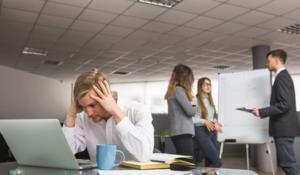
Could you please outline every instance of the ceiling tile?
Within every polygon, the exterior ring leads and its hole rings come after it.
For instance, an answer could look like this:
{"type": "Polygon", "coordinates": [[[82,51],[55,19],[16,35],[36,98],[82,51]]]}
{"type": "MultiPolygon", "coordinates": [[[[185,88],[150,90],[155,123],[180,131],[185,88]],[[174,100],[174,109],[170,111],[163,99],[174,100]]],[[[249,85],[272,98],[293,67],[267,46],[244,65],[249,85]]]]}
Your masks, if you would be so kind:
{"type": "Polygon", "coordinates": [[[68,38],[73,38],[85,40],[89,40],[90,39],[94,36],[96,35],[93,33],[83,32],[70,30],[66,30],[68,31],[64,33],[63,37],[68,38]]]}
{"type": "Polygon", "coordinates": [[[69,18],[75,18],[82,12],[83,8],[72,6],[66,5],[50,2],[48,2],[43,9],[42,13],[45,14],[56,16],[64,17],[69,18]]]}
{"type": "MultiPolygon", "coordinates": [[[[1,31],[0,34],[0,38],[16,39],[25,40],[28,38],[29,34],[30,33],[22,33],[14,31],[4,30],[6,31],[1,31]]],[[[7,40],[6,42],[8,42],[7,40]]]]}
{"type": "Polygon", "coordinates": [[[179,53],[187,51],[193,49],[193,47],[182,46],[178,46],[174,45],[175,46],[169,46],[169,47],[165,49],[165,51],[169,51],[177,53],[179,53]]]}
{"type": "Polygon", "coordinates": [[[150,56],[151,57],[147,57],[142,60],[152,61],[155,62],[164,60],[165,58],[160,57],[150,56]]]}
{"type": "Polygon", "coordinates": [[[128,35],[134,31],[135,30],[131,29],[119,27],[108,25],[110,26],[106,26],[101,32],[103,34],[112,35],[122,37],[124,37],[128,35]]]}
{"type": "Polygon", "coordinates": [[[32,34],[29,38],[29,40],[27,41],[31,42],[35,42],[48,43],[53,44],[57,42],[59,38],[57,37],[52,36],[40,35],[36,34],[32,34]]]}
{"type": "Polygon", "coordinates": [[[226,23],[220,25],[210,30],[213,31],[226,34],[232,34],[247,28],[248,26],[243,25],[230,22],[226,22],[226,23]]]}
{"type": "Polygon", "coordinates": [[[201,49],[192,49],[186,52],[187,54],[196,55],[203,55],[208,53],[212,51],[209,51],[201,49]]]}
{"type": "Polygon", "coordinates": [[[88,40],[76,38],[64,37],[62,37],[58,42],[57,44],[62,45],[70,46],[79,47],[83,46],[87,41],[88,40]]]}
{"type": "Polygon", "coordinates": [[[32,32],[34,34],[46,35],[51,36],[59,37],[63,35],[63,34],[66,30],[58,28],[47,27],[45,26],[35,25],[35,26],[32,32]]]}
{"type": "Polygon", "coordinates": [[[271,18],[275,18],[275,16],[273,15],[268,14],[257,11],[250,11],[250,12],[240,16],[232,20],[234,22],[246,25],[256,25],[268,20],[273,19],[271,18]]]}
{"type": "Polygon", "coordinates": [[[155,18],[164,12],[167,11],[167,8],[163,8],[152,5],[145,4],[141,3],[135,3],[134,5],[129,8],[129,9],[124,12],[124,15],[141,18],[148,19],[150,20],[155,18]]]}
{"type": "Polygon", "coordinates": [[[296,20],[292,20],[280,17],[277,17],[277,18],[270,20],[259,25],[258,26],[262,28],[268,29],[275,30],[286,27],[290,25],[296,24],[297,22],[296,20]]]}
{"type": "Polygon", "coordinates": [[[298,9],[296,10],[291,12],[284,15],[282,16],[296,20],[299,20],[300,13],[300,9],[298,9]]]}
{"type": "MultiPolygon", "coordinates": [[[[231,53],[235,53],[240,52],[248,49],[247,48],[247,47],[234,46],[231,46],[227,47],[223,49],[219,50],[222,51],[231,53]]],[[[237,56],[240,57],[242,56],[237,56]]]]}
{"type": "Polygon", "coordinates": [[[0,30],[2,31],[6,30],[19,32],[26,33],[30,33],[31,29],[32,31],[33,25],[34,24],[30,24],[15,22],[0,20],[0,30]]]}
{"type": "Polygon", "coordinates": [[[164,23],[169,23],[177,25],[181,25],[187,22],[196,17],[196,15],[190,13],[182,12],[174,10],[169,10],[163,14],[155,19],[155,21],[166,22],[164,23]]]}
{"type": "Polygon", "coordinates": [[[265,45],[269,43],[267,42],[265,42],[253,39],[248,39],[250,40],[246,40],[242,42],[237,44],[238,45],[244,47],[249,47],[250,48],[254,46],[261,45],[265,45]]]}
{"type": "MultiPolygon", "coordinates": [[[[215,64],[215,66],[217,65],[221,65],[219,64],[223,65],[224,64],[230,62],[228,60],[220,59],[214,59],[206,63],[215,64]]],[[[226,64],[226,65],[227,65],[228,64],[226,64]]]]}
{"type": "Polygon", "coordinates": [[[142,45],[148,41],[139,40],[131,39],[124,39],[117,44],[125,46],[130,46],[137,47],[142,45]]]}
{"type": "Polygon", "coordinates": [[[227,2],[227,3],[243,7],[247,8],[254,9],[263,5],[273,0],[250,0],[252,1],[246,0],[230,0],[228,1],[227,2]]]}
{"type": "Polygon", "coordinates": [[[288,38],[276,41],[276,43],[278,43],[292,45],[300,43],[300,37],[296,35],[297,36],[293,35],[295,36],[288,37],[288,38]]]}
{"type": "Polygon", "coordinates": [[[209,52],[209,53],[202,55],[205,57],[212,57],[216,58],[226,56],[224,55],[229,55],[227,53],[223,52],[209,52]]]}
{"type": "Polygon", "coordinates": [[[197,34],[201,32],[203,30],[189,28],[185,27],[179,27],[169,32],[168,33],[168,34],[177,36],[186,37],[190,37],[197,34]]]}
{"type": "Polygon", "coordinates": [[[190,60],[192,62],[202,62],[200,63],[204,62],[207,62],[211,60],[212,60],[212,58],[203,56],[200,56],[196,57],[190,60]]]}
{"type": "Polygon", "coordinates": [[[206,13],[203,15],[219,19],[228,20],[232,19],[233,18],[237,17],[249,11],[249,10],[244,8],[231,5],[226,4],[222,4],[222,5],[217,7],[206,13]]]}
{"type": "Polygon", "coordinates": [[[33,42],[29,41],[26,43],[26,47],[35,48],[40,48],[49,49],[53,48],[54,44],[50,43],[40,42],[35,41],[33,42]]]}
{"type": "Polygon", "coordinates": [[[188,39],[187,39],[176,44],[177,45],[181,46],[196,47],[204,44],[208,42],[204,40],[200,40],[195,38],[190,38],[188,39]]]}
{"type": "MultiPolygon", "coordinates": [[[[239,60],[239,61],[243,60],[241,61],[245,62],[243,59],[247,56],[243,55],[231,54],[227,55],[221,58],[232,61],[234,60],[235,61],[239,60]]],[[[222,49],[222,51],[226,51],[224,50],[222,49]]],[[[235,51],[231,53],[237,52],[235,51]]]]}
{"type": "Polygon", "coordinates": [[[100,49],[104,50],[107,49],[113,45],[111,44],[103,43],[99,43],[94,41],[90,41],[82,47],[87,48],[96,49],[100,49]]]}
{"type": "Polygon", "coordinates": [[[168,35],[164,35],[160,36],[154,41],[162,43],[174,44],[178,42],[183,40],[185,38],[181,37],[174,36],[168,35]]]}
{"type": "Polygon", "coordinates": [[[158,51],[150,49],[143,48],[139,48],[135,50],[130,53],[135,54],[136,54],[145,56],[154,54],[154,53],[158,51]]]}
{"type": "Polygon", "coordinates": [[[76,20],[72,25],[70,28],[70,29],[75,30],[87,32],[93,33],[97,33],[103,28],[104,28],[105,25],[103,24],[96,23],[84,21],[76,20]]]}
{"type": "Polygon", "coordinates": [[[285,1],[279,0],[274,0],[269,3],[257,9],[258,10],[264,12],[265,12],[276,15],[283,15],[283,14],[291,12],[291,11],[296,9],[300,7],[300,1],[290,0],[283,0],[285,1]]]}
{"type": "Polygon", "coordinates": [[[161,34],[151,32],[141,31],[135,31],[135,32],[128,36],[127,38],[131,39],[144,40],[148,41],[153,40],[159,36],[161,34]]]}
{"type": "Polygon", "coordinates": [[[200,0],[202,1],[196,0],[185,0],[180,3],[173,8],[174,9],[191,13],[200,14],[201,14],[208,11],[209,10],[216,7],[222,3],[220,3],[215,1],[207,0],[200,0]]]}
{"type": "Polygon", "coordinates": [[[99,43],[99,44],[103,43],[108,44],[114,44],[120,41],[122,38],[118,37],[110,36],[106,35],[102,35],[100,34],[96,36],[92,39],[90,41],[94,43],[99,43]]]}
{"type": "Polygon", "coordinates": [[[63,4],[72,5],[72,6],[85,7],[92,1],[90,0],[49,0],[47,1],[55,2],[63,4]]]}
{"type": "Polygon", "coordinates": [[[209,43],[201,46],[198,48],[210,50],[214,51],[215,50],[219,50],[228,46],[228,44],[215,42],[211,42],[209,43]]]}
{"type": "Polygon", "coordinates": [[[224,22],[224,21],[217,19],[212,18],[203,16],[200,16],[196,18],[189,22],[183,25],[185,26],[195,28],[206,30],[216,26],[224,22]]]}
{"type": "Polygon", "coordinates": [[[176,54],[173,52],[167,52],[161,51],[157,53],[152,56],[167,58],[174,56],[176,54]]]}
{"type": "Polygon", "coordinates": [[[103,23],[105,24],[109,23],[117,17],[119,15],[103,12],[89,9],[85,9],[83,13],[79,16],[79,19],[83,20],[88,21],[99,23],[103,23]]]}
{"type": "Polygon", "coordinates": [[[112,13],[120,14],[130,7],[134,2],[132,2],[125,0],[108,0],[110,1],[104,0],[98,0],[96,1],[92,1],[88,7],[88,8],[93,9],[99,10],[112,13]]]}
{"type": "Polygon", "coordinates": [[[101,55],[101,56],[108,57],[116,58],[123,57],[125,53],[119,52],[105,51],[107,52],[103,52],[101,55]]]}
{"type": "Polygon", "coordinates": [[[250,27],[252,28],[247,28],[247,29],[237,33],[236,33],[232,35],[243,37],[252,38],[262,35],[266,34],[271,32],[271,30],[261,29],[262,28],[250,27]]]}
{"type": "Polygon", "coordinates": [[[0,18],[1,19],[12,21],[15,21],[25,23],[31,23],[31,24],[35,23],[36,20],[38,16],[38,13],[29,12],[20,10],[11,9],[2,7],[1,9],[1,13],[0,18]]]}
{"type": "Polygon", "coordinates": [[[226,36],[226,35],[218,33],[207,31],[205,31],[195,36],[193,36],[193,38],[201,40],[210,41],[212,41],[220,39],[226,36]]]}
{"type": "Polygon", "coordinates": [[[271,42],[282,39],[286,38],[290,36],[289,34],[278,32],[271,32],[273,33],[269,33],[265,35],[260,36],[254,39],[265,41],[270,42],[271,42]]]}
{"type": "Polygon", "coordinates": [[[45,3],[45,1],[35,0],[28,0],[24,1],[14,0],[2,0],[2,7],[6,7],[16,9],[29,11],[36,12],[40,12],[40,11],[45,3]]]}
{"type": "Polygon", "coordinates": [[[114,20],[111,24],[117,26],[119,26],[128,28],[132,28],[134,29],[139,28],[148,22],[148,20],[141,19],[137,18],[128,17],[124,16],[119,16],[118,18],[114,20]]]}
{"type": "Polygon", "coordinates": [[[167,24],[159,22],[152,21],[150,22],[141,28],[143,30],[155,32],[161,33],[165,33],[175,28],[176,27],[178,26],[175,25],[167,24]]]}
{"type": "Polygon", "coordinates": [[[169,46],[169,44],[157,42],[156,41],[153,41],[149,42],[142,46],[145,48],[148,48],[153,49],[160,50],[169,46]]]}
{"type": "Polygon", "coordinates": [[[65,29],[69,27],[73,21],[72,19],[60,17],[53,16],[42,14],[41,14],[37,22],[37,24],[48,26],[60,28],[64,28],[65,29]]]}

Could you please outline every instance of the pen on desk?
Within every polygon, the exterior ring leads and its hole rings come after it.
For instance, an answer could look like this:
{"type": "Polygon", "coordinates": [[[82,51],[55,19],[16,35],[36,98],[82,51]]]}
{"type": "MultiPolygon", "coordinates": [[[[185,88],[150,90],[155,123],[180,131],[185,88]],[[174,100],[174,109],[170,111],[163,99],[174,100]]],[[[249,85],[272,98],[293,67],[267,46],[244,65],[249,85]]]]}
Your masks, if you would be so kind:
{"type": "Polygon", "coordinates": [[[150,160],[153,162],[165,163],[165,161],[155,160],[150,160]]]}

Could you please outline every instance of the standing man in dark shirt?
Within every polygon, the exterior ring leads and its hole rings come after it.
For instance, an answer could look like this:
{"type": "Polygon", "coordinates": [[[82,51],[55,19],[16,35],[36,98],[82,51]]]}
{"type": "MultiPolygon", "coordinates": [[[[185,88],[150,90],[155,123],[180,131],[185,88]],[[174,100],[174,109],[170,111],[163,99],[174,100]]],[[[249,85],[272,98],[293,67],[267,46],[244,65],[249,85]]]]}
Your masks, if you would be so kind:
{"type": "Polygon", "coordinates": [[[270,107],[259,109],[252,109],[252,112],[255,116],[263,118],[269,116],[269,135],[273,136],[280,164],[282,168],[286,175],[299,175],[298,169],[294,152],[293,145],[294,141],[294,137],[300,135],[300,131],[297,116],[296,108],[295,93],[293,81],[290,75],[286,69],[284,65],[286,61],[287,57],[287,53],[283,50],[273,50],[267,54],[267,66],[271,72],[274,71],[275,73],[275,80],[273,85],[271,94],[270,107]]]}

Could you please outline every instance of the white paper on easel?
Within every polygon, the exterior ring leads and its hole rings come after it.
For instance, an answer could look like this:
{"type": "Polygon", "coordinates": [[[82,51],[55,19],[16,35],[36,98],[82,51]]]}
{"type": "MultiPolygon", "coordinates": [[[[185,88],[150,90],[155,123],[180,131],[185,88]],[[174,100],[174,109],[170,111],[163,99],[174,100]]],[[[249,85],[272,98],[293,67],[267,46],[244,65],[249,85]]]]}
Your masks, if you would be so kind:
{"type": "Polygon", "coordinates": [[[184,175],[189,173],[185,171],[173,171],[169,169],[164,169],[162,170],[98,170],[98,173],[101,175],[134,175],[154,175],[152,174],[159,175],[184,175]]]}

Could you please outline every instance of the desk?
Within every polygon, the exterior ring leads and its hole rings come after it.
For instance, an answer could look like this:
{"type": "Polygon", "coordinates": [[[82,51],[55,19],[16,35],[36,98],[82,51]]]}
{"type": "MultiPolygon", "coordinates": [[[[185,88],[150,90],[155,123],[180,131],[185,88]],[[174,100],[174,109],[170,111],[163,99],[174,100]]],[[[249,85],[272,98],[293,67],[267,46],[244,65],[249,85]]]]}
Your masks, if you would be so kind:
{"type": "MultiPolygon", "coordinates": [[[[62,169],[46,168],[36,167],[24,166],[20,166],[15,162],[8,162],[4,163],[0,163],[0,175],[39,175],[43,174],[52,175],[62,175],[60,174],[69,175],[97,175],[98,171],[98,169],[79,170],[68,170],[62,169]]],[[[259,175],[251,170],[247,170],[229,169],[222,168],[217,170],[216,169],[217,175],[228,175],[228,174],[233,175],[259,175]]],[[[190,175],[202,175],[202,173],[197,173],[196,170],[194,174],[190,172],[183,173],[183,175],[187,174],[190,175]]],[[[120,170],[125,170],[125,168],[120,167],[116,167],[116,173],[113,173],[117,175],[119,174],[117,172],[119,168],[120,170]]],[[[216,175],[214,172],[210,172],[206,174],[216,175]]],[[[138,171],[144,171],[142,170],[135,170],[138,171]]]]}

